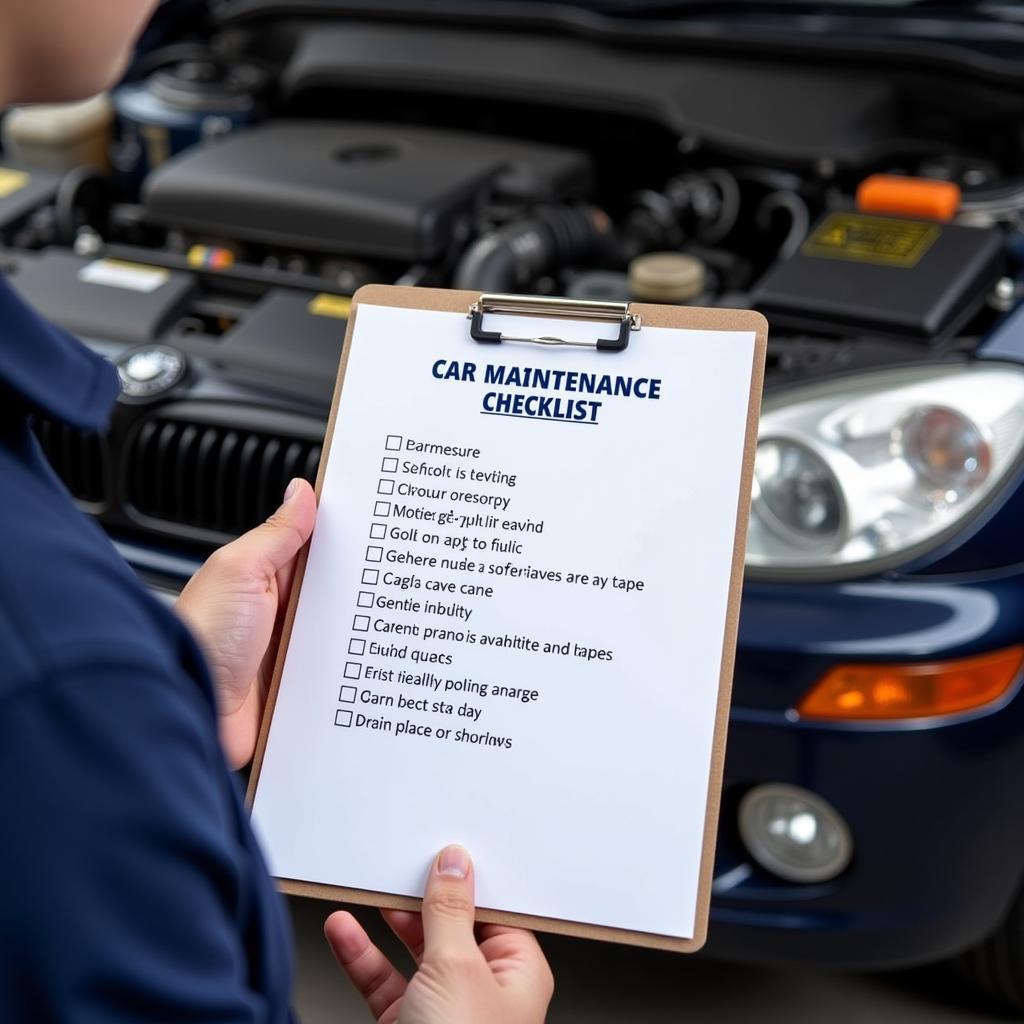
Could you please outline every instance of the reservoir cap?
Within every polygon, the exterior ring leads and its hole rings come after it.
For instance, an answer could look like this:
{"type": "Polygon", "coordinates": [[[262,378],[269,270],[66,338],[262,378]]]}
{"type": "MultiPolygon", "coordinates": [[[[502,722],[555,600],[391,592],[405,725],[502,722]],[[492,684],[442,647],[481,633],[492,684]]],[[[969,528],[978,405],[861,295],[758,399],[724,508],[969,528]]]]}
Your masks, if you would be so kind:
{"type": "Polygon", "coordinates": [[[632,296],[635,300],[665,303],[685,303],[698,297],[705,290],[705,266],[703,261],[694,256],[683,253],[668,252],[647,253],[632,260],[629,266],[629,279],[632,296]]]}

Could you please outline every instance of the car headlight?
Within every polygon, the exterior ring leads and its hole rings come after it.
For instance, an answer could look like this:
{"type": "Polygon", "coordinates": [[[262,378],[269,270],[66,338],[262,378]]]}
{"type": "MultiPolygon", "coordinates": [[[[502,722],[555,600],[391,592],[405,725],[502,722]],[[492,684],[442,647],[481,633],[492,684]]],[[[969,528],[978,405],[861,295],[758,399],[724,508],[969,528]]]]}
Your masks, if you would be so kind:
{"type": "Polygon", "coordinates": [[[982,505],[1019,462],[1024,444],[1024,368],[976,363],[876,371],[793,389],[764,401],[755,466],[747,556],[748,567],[823,576],[865,574],[905,560],[939,543],[982,505]]]}

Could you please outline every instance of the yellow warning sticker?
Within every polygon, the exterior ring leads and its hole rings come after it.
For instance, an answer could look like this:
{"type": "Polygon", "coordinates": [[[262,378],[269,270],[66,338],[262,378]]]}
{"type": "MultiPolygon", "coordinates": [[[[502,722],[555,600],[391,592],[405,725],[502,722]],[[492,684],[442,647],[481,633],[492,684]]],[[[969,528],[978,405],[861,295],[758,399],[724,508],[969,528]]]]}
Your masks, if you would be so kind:
{"type": "Polygon", "coordinates": [[[8,168],[0,167],[0,199],[5,198],[20,190],[28,184],[30,180],[30,176],[24,172],[8,168]]]}
{"type": "Polygon", "coordinates": [[[308,306],[308,312],[314,315],[345,319],[349,316],[351,309],[351,298],[325,293],[320,293],[312,299],[308,306]]]}
{"type": "Polygon", "coordinates": [[[804,243],[802,251],[806,256],[842,259],[905,268],[913,268],[941,234],[939,226],[929,223],[843,213],[834,213],[825,220],[804,243]]]}

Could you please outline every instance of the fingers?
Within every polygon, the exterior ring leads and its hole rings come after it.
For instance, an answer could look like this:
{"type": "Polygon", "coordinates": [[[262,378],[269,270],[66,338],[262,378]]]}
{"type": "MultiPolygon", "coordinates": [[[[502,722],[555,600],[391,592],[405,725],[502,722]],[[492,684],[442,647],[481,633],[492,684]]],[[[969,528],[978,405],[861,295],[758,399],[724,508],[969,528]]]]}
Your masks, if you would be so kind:
{"type": "Polygon", "coordinates": [[[498,983],[504,987],[510,984],[519,985],[524,979],[535,994],[550,1000],[554,989],[554,980],[550,967],[535,935],[527,930],[497,925],[484,925],[480,927],[481,949],[498,983]]]}
{"type": "Polygon", "coordinates": [[[443,849],[433,863],[426,886],[422,909],[422,924],[424,936],[424,959],[440,956],[464,954],[479,955],[474,933],[475,908],[473,872],[469,853],[462,846],[450,846],[443,849]]]}
{"type": "MultiPolygon", "coordinates": [[[[488,963],[500,959],[514,959],[519,963],[537,966],[541,974],[547,970],[546,958],[534,934],[528,930],[493,924],[476,924],[474,931],[488,963]]],[[[421,913],[403,910],[381,909],[381,915],[385,921],[410,954],[417,965],[421,962],[424,951],[424,933],[421,913]]]]}
{"type": "Polygon", "coordinates": [[[423,1018],[442,1020],[544,1020],[554,989],[553,975],[535,936],[527,930],[496,925],[481,925],[475,930],[474,870],[468,852],[460,846],[449,846],[438,855],[430,869],[420,915],[405,911],[383,910],[384,918],[415,959],[420,969],[402,1004],[405,1013],[414,1013],[425,991],[454,1001],[445,1013],[423,1018]],[[451,1013],[451,1006],[475,1006],[469,1015],[451,1013]],[[419,986],[420,978],[431,977],[431,985],[419,986]]]}
{"type": "Polygon", "coordinates": [[[539,943],[533,932],[525,929],[494,924],[484,924],[479,927],[480,942],[494,941],[501,944],[502,948],[512,950],[526,958],[543,960],[544,956],[539,943]]]}
{"type": "Polygon", "coordinates": [[[422,959],[424,948],[424,934],[421,914],[412,911],[396,910],[381,910],[382,916],[393,932],[403,944],[418,965],[422,959]]]}
{"type": "Polygon", "coordinates": [[[282,505],[263,523],[241,537],[235,544],[245,549],[244,554],[261,566],[268,577],[275,576],[290,565],[295,556],[311,535],[316,517],[316,499],[312,488],[307,481],[296,477],[288,486],[282,505]]]}
{"type": "Polygon", "coordinates": [[[325,936],[339,964],[366,1003],[376,1022],[387,1022],[397,1019],[396,1005],[405,993],[407,982],[386,957],[371,941],[358,921],[348,912],[340,911],[328,916],[324,928],[325,936]]]}

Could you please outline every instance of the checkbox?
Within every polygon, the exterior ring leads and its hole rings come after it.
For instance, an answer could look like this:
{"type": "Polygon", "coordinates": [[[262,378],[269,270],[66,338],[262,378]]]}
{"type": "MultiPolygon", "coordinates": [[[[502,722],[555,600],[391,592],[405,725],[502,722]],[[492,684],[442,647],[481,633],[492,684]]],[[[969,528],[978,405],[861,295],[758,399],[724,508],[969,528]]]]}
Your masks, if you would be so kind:
{"type": "Polygon", "coordinates": [[[353,714],[351,710],[343,709],[337,709],[335,717],[335,725],[342,727],[351,727],[353,714]]]}
{"type": "Polygon", "coordinates": [[[366,550],[366,561],[378,563],[382,561],[383,553],[383,548],[379,546],[368,546],[366,550]]]}
{"type": "Polygon", "coordinates": [[[357,606],[363,608],[372,608],[373,606],[374,595],[372,592],[364,591],[360,591],[357,598],[357,606]]]}
{"type": "Polygon", "coordinates": [[[362,666],[359,662],[346,662],[345,664],[343,676],[347,679],[359,679],[361,674],[362,666]]]}
{"type": "Polygon", "coordinates": [[[347,685],[342,685],[339,694],[339,702],[344,703],[355,703],[356,699],[357,689],[355,686],[347,685]]]}
{"type": "Polygon", "coordinates": [[[374,516],[381,517],[386,517],[390,515],[391,507],[391,503],[386,501],[376,501],[374,509],[374,516]]]}
{"type": "Polygon", "coordinates": [[[400,451],[402,446],[402,436],[398,435],[387,435],[385,449],[391,451],[400,451]]]}
{"type": "Polygon", "coordinates": [[[380,479],[378,486],[377,493],[384,495],[393,495],[396,481],[388,479],[380,479]]]}
{"type": "Polygon", "coordinates": [[[386,457],[382,459],[381,471],[385,473],[395,473],[398,469],[398,458],[386,457]]]}
{"type": "Polygon", "coordinates": [[[365,585],[376,585],[379,581],[380,570],[365,568],[362,573],[362,583],[365,585]]]}
{"type": "Polygon", "coordinates": [[[384,539],[386,535],[386,524],[381,524],[375,523],[371,525],[369,537],[372,539],[384,539]]]}
{"type": "Polygon", "coordinates": [[[369,629],[370,617],[365,615],[355,615],[353,621],[353,630],[359,632],[367,632],[369,629]]]}
{"type": "Polygon", "coordinates": [[[361,656],[365,654],[366,644],[365,640],[357,638],[350,639],[348,650],[348,653],[354,655],[361,656]]]}

